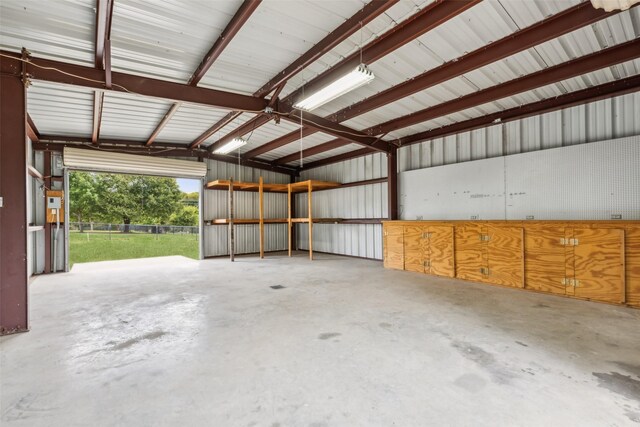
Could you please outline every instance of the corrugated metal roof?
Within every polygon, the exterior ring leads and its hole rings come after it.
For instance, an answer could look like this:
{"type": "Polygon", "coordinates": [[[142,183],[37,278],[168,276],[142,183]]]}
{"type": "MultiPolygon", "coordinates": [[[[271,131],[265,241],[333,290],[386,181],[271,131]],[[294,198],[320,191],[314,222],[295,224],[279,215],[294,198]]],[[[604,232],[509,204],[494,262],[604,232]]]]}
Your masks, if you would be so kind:
{"type": "Polygon", "coordinates": [[[58,135],[87,137],[91,135],[93,123],[93,93],[91,89],[74,86],[55,84],[42,81],[34,81],[28,90],[27,109],[40,133],[44,135],[58,135]]]}
{"type": "Polygon", "coordinates": [[[259,156],[260,159],[268,160],[270,161],[295,153],[299,153],[301,148],[305,150],[335,139],[335,136],[334,136],[319,132],[312,135],[302,138],[302,141],[299,140],[292,143],[266,153],[259,156]]]}
{"type": "Polygon", "coordinates": [[[300,159],[287,164],[293,166],[300,166],[304,167],[304,165],[309,163],[352,151],[363,148],[362,146],[354,143],[352,143],[339,148],[322,153],[312,156],[304,158],[301,165],[300,159]]]}
{"type": "Polygon", "coordinates": [[[95,0],[57,0],[54,7],[52,2],[43,2],[39,0],[3,0],[0,4],[0,48],[19,52],[24,46],[35,56],[77,64],[90,65],[94,64],[95,0]]]}
{"type": "Polygon", "coordinates": [[[108,91],[104,95],[100,138],[146,141],[164,116],[171,103],[160,99],[124,93],[108,91]]]}
{"type": "Polygon", "coordinates": [[[116,0],[114,4],[111,35],[112,45],[112,70],[186,83],[242,2],[241,0],[194,1],[184,0],[166,0],[161,2],[140,0],[116,0]]]}
{"type": "MultiPolygon", "coordinates": [[[[203,106],[195,104],[183,103],[174,114],[172,118],[162,130],[156,139],[159,142],[164,142],[184,144],[190,144],[205,131],[226,115],[228,111],[203,106]]],[[[235,119],[234,124],[242,124],[256,115],[246,113],[235,119]]],[[[222,135],[216,134],[212,138],[219,137],[222,135]]]]}
{"type": "MultiPolygon", "coordinates": [[[[240,6],[241,0],[200,1],[172,0],[157,3],[140,0],[119,0],[115,2],[112,29],[112,68],[116,70],[185,83],[200,61],[240,6]]],[[[366,0],[297,1],[264,1],[232,41],[202,81],[203,86],[251,94],[362,7],[366,0]]],[[[370,65],[377,77],[372,83],[337,99],[313,112],[319,115],[326,115],[363,99],[577,4],[578,0],[535,0],[524,2],[486,0],[370,65]]],[[[345,122],[355,129],[362,129],[561,63],[640,36],[640,8],[634,8],[448,81],[345,122]]],[[[0,46],[17,52],[24,44],[34,55],[87,65],[93,63],[95,6],[94,0],[54,0],[44,3],[33,0],[5,0],[0,3],[0,46]]],[[[92,91],[37,82],[29,91],[31,115],[42,132],[90,137],[92,120],[92,91]]],[[[441,126],[507,108],[639,73],[638,60],[432,120],[391,133],[387,139],[441,126]]],[[[153,100],[117,93],[106,93],[101,136],[110,139],[145,140],[171,104],[164,100],[153,100]]],[[[290,80],[281,96],[295,89],[430,4],[432,0],[404,0],[393,6],[290,80]]],[[[183,104],[156,139],[162,142],[189,143],[228,112],[210,107],[183,104]]],[[[245,152],[297,129],[297,124],[284,121],[279,125],[270,123],[253,131],[246,146],[239,150],[245,152]]],[[[298,151],[300,143],[296,142],[259,156],[264,159],[275,159],[298,151]]],[[[209,144],[246,122],[253,114],[244,114],[205,142],[209,144]]],[[[320,133],[303,139],[305,149],[331,140],[331,136],[320,133]]],[[[332,151],[318,155],[323,158],[336,153],[332,151]]]]}
{"type": "Polygon", "coordinates": [[[202,80],[200,86],[227,90],[250,95],[304,53],[344,21],[361,9],[366,2],[359,0],[326,0],[321,2],[305,0],[283,0],[279,1],[266,1],[261,4],[241,30],[230,43],[202,80]]]}

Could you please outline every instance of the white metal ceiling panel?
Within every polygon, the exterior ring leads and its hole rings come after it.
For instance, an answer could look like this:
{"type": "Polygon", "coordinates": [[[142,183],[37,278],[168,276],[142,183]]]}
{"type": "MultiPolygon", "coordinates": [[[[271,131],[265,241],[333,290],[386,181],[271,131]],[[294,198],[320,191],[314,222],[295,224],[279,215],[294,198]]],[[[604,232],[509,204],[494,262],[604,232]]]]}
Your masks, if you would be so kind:
{"type": "MultiPolygon", "coordinates": [[[[267,142],[271,141],[298,129],[299,129],[299,125],[283,119],[277,124],[272,120],[266,124],[250,132],[242,137],[249,142],[238,150],[240,153],[244,153],[260,146],[267,142]]],[[[225,133],[230,131],[229,129],[225,133]]]]}
{"type": "Polygon", "coordinates": [[[336,137],[325,133],[318,132],[302,139],[302,141],[298,140],[292,143],[286,145],[275,150],[270,151],[264,154],[260,155],[260,159],[271,161],[291,154],[298,153],[301,149],[305,150],[322,144],[329,141],[336,139],[336,137]]]}
{"type": "MultiPolygon", "coordinates": [[[[217,109],[195,104],[183,103],[174,114],[171,119],[159,134],[156,141],[173,143],[188,144],[194,141],[195,139],[225,116],[228,112],[227,110],[217,109]]],[[[245,113],[238,118],[233,122],[243,123],[255,115],[245,113]]],[[[220,137],[221,135],[217,134],[213,137],[220,137]]]]}
{"type": "Polygon", "coordinates": [[[251,94],[294,61],[343,22],[362,8],[365,3],[361,0],[325,0],[321,2],[305,0],[281,0],[263,2],[221,55],[203,79],[200,86],[233,91],[246,94],[251,94]]]}
{"type": "Polygon", "coordinates": [[[74,86],[57,84],[41,81],[34,81],[27,92],[27,109],[40,133],[44,135],[58,135],[84,137],[91,137],[93,122],[93,90],[74,86]]]}
{"type": "Polygon", "coordinates": [[[77,64],[86,65],[93,65],[94,61],[95,15],[95,0],[61,0],[51,1],[29,0],[1,0],[0,5],[0,49],[20,52],[22,47],[27,48],[34,56],[77,64]]]}
{"type": "Polygon", "coordinates": [[[192,1],[186,0],[166,0],[161,2],[141,0],[115,0],[114,5],[111,36],[112,44],[112,70],[186,83],[213,44],[242,3],[241,0],[192,1]]]}
{"type": "Polygon", "coordinates": [[[288,165],[296,166],[300,166],[304,167],[304,165],[316,161],[342,154],[361,149],[363,148],[361,145],[353,143],[354,144],[349,144],[339,148],[305,158],[304,158],[302,164],[299,159],[294,162],[289,163],[288,165]]]}
{"type": "Polygon", "coordinates": [[[104,96],[100,138],[146,141],[154,130],[172,104],[166,100],[118,92],[105,92],[104,96]]]}

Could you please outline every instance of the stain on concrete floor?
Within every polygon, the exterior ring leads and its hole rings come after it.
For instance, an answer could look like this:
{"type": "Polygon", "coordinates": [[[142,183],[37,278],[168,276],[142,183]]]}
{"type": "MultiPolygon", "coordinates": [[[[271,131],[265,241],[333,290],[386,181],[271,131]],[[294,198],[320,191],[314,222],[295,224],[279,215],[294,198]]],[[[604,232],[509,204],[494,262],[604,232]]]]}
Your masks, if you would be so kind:
{"type": "Polygon", "coordinates": [[[154,332],[148,333],[141,336],[130,339],[118,344],[117,344],[109,349],[113,351],[122,350],[128,348],[142,341],[149,340],[154,340],[162,337],[168,333],[161,331],[156,331],[154,332]]]}
{"type": "Polygon", "coordinates": [[[322,340],[326,340],[337,337],[341,335],[341,333],[333,332],[330,332],[326,333],[322,333],[318,335],[318,339],[322,340]]]}

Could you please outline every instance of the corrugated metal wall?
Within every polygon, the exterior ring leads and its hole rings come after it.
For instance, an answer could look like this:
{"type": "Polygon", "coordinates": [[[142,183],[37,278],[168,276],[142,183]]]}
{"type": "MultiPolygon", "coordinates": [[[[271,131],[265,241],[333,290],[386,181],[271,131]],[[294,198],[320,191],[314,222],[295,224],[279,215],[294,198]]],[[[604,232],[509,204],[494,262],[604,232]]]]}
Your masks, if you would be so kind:
{"type": "MultiPolygon", "coordinates": [[[[366,185],[314,192],[312,196],[313,216],[317,218],[347,218],[351,219],[374,218],[386,218],[388,214],[388,196],[386,182],[366,185]]],[[[324,252],[378,259],[382,259],[382,230],[380,224],[314,224],[314,250],[324,252]]],[[[314,179],[347,183],[387,177],[387,160],[385,154],[378,153],[301,172],[300,180],[314,179]]],[[[304,224],[297,226],[297,244],[300,249],[308,249],[308,226],[304,224]]],[[[307,193],[301,193],[296,196],[296,213],[298,217],[307,216],[307,193]]]]}
{"type": "Polygon", "coordinates": [[[640,91],[627,95],[595,102],[541,115],[479,129],[404,147],[398,151],[399,162],[398,166],[399,172],[487,158],[598,141],[636,135],[640,134],[640,91]]]}
{"type": "Polygon", "coordinates": [[[543,150],[444,166],[407,171],[400,174],[399,210],[401,219],[450,220],[523,220],[527,219],[550,220],[602,220],[617,219],[640,220],[640,169],[637,164],[640,159],[640,135],[548,150],[543,150]]]}
{"type": "MultiPolygon", "coordinates": [[[[236,181],[255,182],[262,176],[265,183],[289,183],[289,175],[281,174],[207,159],[207,181],[232,178],[236,181]]],[[[222,225],[204,226],[204,257],[228,255],[228,226],[222,225]]],[[[208,220],[228,217],[228,192],[219,190],[206,190],[204,194],[204,203],[203,212],[204,220],[208,220]]],[[[235,254],[259,252],[259,225],[240,225],[236,227],[235,240],[235,254]]],[[[259,202],[258,193],[240,192],[234,192],[234,217],[251,219],[259,217],[259,202]]],[[[287,250],[287,228],[285,224],[265,224],[265,251],[287,250]]],[[[265,218],[287,218],[287,194],[280,194],[264,193],[264,212],[265,218]]]]}

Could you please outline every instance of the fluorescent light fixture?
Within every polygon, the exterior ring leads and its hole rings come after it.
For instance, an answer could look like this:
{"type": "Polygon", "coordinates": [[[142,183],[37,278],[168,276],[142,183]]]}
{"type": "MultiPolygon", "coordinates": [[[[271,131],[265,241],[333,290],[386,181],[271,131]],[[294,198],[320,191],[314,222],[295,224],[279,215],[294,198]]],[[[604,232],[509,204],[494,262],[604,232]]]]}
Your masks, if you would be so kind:
{"type": "Polygon", "coordinates": [[[231,152],[245,145],[246,145],[247,141],[241,138],[236,137],[232,140],[214,151],[214,153],[219,154],[226,154],[231,152]]]}
{"type": "Polygon", "coordinates": [[[294,104],[294,108],[310,111],[323,105],[349,92],[370,82],[376,76],[369,70],[365,64],[361,64],[355,69],[347,74],[321,89],[317,92],[294,104]]]}

